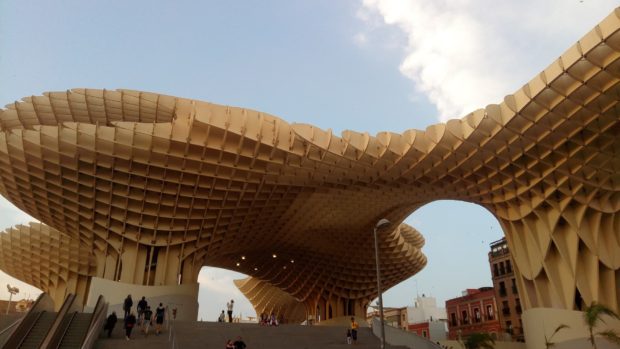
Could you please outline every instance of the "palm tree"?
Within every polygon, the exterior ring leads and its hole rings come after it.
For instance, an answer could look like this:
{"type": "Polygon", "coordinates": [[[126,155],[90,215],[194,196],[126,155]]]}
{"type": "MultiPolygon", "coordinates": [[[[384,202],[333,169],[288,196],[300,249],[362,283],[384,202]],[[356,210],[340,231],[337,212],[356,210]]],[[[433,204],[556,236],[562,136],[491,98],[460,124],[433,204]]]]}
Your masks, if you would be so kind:
{"type": "Polygon", "coordinates": [[[600,322],[604,322],[601,316],[605,315],[620,320],[620,316],[611,309],[601,304],[596,303],[596,301],[593,301],[590,306],[586,307],[584,311],[584,319],[589,331],[589,340],[592,345],[593,349],[597,349],[595,339],[595,335],[599,335],[614,343],[620,345],[620,335],[612,330],[608,330],[594,333],[596,325],[600,322]]]}
{"type": "Polygon", "coordinates": [[[547,338],[546,333],[545,336],[545,341],[546,349],[549,349],[553,347],[557,343],[551,342],[551,341],[554,336],[560,331],[563,329],[569,328],[569,326],[564,324],[560,324],[554,331],[551,336],[547,338]]]}
{"type": "Polygon", "coordinates": [[[494,349],[495,340],[487,333],[471,333],[467,338],[464,343],[466,349],[494,349]]]}

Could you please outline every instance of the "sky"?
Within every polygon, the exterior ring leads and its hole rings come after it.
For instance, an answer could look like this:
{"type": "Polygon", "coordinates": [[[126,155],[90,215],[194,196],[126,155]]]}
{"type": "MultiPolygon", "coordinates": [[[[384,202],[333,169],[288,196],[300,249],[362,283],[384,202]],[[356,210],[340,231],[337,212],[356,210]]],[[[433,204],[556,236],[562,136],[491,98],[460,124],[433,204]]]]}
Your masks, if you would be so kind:
{"type": "MultiPolygon", "coordinates": [[[[402,132],[410,128],[424,129],[431,124],[463,116],[476,109],[502,100],[503,96],[519,89],[620,4],[618,0],[376,0],[148,1],[64,1],[1,0],[0,5],[0,105],[6,105],[25,96],[80,87],[113,89],[125,88],[155,92],[260,110],[280,117],[289,122],[309,123],[338,133],[347,129],[376,133],[380,131],[402,132]]],[[[463,202],[437,201],[420,208],[405,221],[425,235],[428,265],[418,274],[384,293],[385,306],[411,306],[417,293],[435,296],[440,305],[465,289],[492,285],[487,254],[490,243],[504,236],[496,219],[482,207],[463,202]]],[[[215,320],[229,298],[235,298],[236,312],[253,316],[252,308],[231,281],[244,275],[220,269],[206,267],[200,272],[199,319],[215,320]]],[[[34,220],[0,197],[0,229],[34,220]]],[[[17,297],[35,297],[38,291],[0,272],[0,284],[18,285],[22,291],[17,297]]],[[[1,287],[0,298],[9,298],[5,287],[1,287]]]]}

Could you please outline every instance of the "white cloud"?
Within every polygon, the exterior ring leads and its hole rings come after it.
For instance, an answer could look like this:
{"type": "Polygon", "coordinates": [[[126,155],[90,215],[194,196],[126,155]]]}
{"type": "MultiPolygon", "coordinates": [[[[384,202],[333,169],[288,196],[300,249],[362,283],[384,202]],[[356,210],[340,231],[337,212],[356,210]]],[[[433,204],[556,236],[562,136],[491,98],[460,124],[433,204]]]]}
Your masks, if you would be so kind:
{"type": "Polygon", "coordinates": [[[364,0],[357,17],[368,24],[368,31],[375,31],[378,18],[384,25],[393,26],[406,35],[406,42],[401,43],[405,56],[399,68],[402,74],[413,81],[417,91],[425,94],[438,109],[440,121],[460,117],[478,108],[501,101],[506,94],[512,93],[543,69],[609,13],[618,5],[616,0],[583,1],[549,0],[526,0],[510,2],[500,2],[489,0],[364,0]]]}

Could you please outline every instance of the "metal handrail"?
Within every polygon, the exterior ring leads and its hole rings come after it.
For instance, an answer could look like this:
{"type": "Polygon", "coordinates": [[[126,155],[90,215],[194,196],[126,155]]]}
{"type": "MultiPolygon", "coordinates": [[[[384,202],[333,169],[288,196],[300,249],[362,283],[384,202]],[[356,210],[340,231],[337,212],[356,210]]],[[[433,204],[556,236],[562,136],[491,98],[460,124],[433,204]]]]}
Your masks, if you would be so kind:
{"type": "Polygon", "coordinates": [[[17,327],[5,342],[4,345],[5,348],[12,348],[19,347],[20,344],[30,331],[44,311],[53,311],[53,301],[48,293],[41,293],[28,312],[17,325],[17,327]]]}
{"type": "Polygon", "coordinates": [[[1,331],[0,332],[0,338],[7,332],[12,328],[17,325],[22,321],[24,317],[23,317],[16,319],[14,322],[7,327],[1,331]]]}
{"type": "Polygon", "coordinates": [[[62,342],[63,339],[67,333],[73,321],[77,314],[77,312],[73,311],[75,312],[72,312],[67,322],[66,326],[62,329],[62,333],[57,337],[57,343],[50,347],[54,348],[54,346],[58,348],[62,342]]]}
{"type": "Polygon", "coordinates": [[[95,307],[93,311],[93,315],[91,319],[90,325],[84,340],[82,343],[81,349],[90,349],[93,345],[102,328],[101,324],[106,318],[108,308],[108,304],[105,299],[101,294],[98,299],[95,307]]]}
{"type": "Polygon", "coordinates": [[[57,332],[62,331],[64,335],[65,329],[61,329],[61,325],[70,326],[67,324],[65,325],[65,317],[70,311],[74,310],[76,297],[75,294],[70,293],[66,297],[64,302],[58,312],[56,318],[49,329],[42,343],[41,344],[41,348],[48,348],[60,343],[62,337],[59,338],[57,332]]]}
{"type": "Polygon", "coordinates": [[[27,337],[27,336],[33,328],[40,318],[46,311],[42,311],[38,313],[37,312],[36,316],[25,332],[25,335],[21,336],[18,340],[17,348],[21,347],[21,346],[27,337]]]}
{"type": "Polygon", "coordinates": [[[176,349],[177,345],[176,344],[176,335],[175,328],[174,323],[175,325],[175,319],[170,318],[170,312],[168,307],[166,307],[166,320],[169,333],[169,337],[168,340],[170,344],[170,349],[176,349]]]}

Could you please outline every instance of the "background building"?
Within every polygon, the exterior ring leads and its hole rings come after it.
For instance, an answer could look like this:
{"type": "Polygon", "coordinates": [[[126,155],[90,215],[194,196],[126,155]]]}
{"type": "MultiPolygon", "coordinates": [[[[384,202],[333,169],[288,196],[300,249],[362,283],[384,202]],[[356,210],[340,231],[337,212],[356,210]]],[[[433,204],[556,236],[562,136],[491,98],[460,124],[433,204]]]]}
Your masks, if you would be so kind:
{"type": "Polygon", "coordinates": [[[503,238],[490,244],[489,261],[491,269],[493,284],[498,307],[499,307],[498,316],[502,330],[506,335],[505,337],[515,340],[523,340],[523,329],[521,317],[522,312],[522,308],[513,268],[514,264],[508,246],[506,239],[503,238]]]}
{"type": "Polygon", "coordinates": [[[453,340],[462,337],[467,337],[470,333],[481,332],[489,333],[494,338],[498,338],[501,331],[501,327],[497,315],[497,309],[494,289],[491,287],[484,287],[477,289],[468,289],[463,292],[463,296],[446,301],[446,308],[448,315],[448,337],[453,340]]]}
{"type": "Polygon", "coordinates": [[[428,297],[424,295],[416,297],[413,307],[407,307],[407,330],[416,333],[420,336],[427,338],[434,341],[446,339],[447,331],[447,320],[446,309],[437,307],[436,299],[433,297],[428,297]]]}

